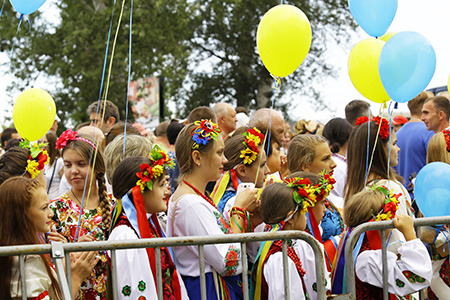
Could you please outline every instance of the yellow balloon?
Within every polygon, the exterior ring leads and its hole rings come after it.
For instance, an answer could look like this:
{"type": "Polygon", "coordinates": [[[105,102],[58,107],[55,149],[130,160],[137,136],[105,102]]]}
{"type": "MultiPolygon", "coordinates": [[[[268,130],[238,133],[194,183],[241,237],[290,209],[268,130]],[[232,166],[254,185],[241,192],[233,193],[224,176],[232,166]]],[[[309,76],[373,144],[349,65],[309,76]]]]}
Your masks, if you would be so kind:
{"type": "Polygon", "coordinates": [[[269,72],[273,75],[279,77],[285,77],[292,73],[301,65],[310,49],[312,36],[309,20],[303,12],[295,6],[283,4],[274,7],[267,12],[263,17],[258,27],[257,34],[257,47],[262,61],[269,72]]]}
{"type": "Polygon", "coordinates": [[[348,71],[352,82],[356,89],[365,97],[377,103],[384,103],[390,99],[382,84],[379,72],[378,65],[379,57],[382,49],[385,43],[384,41],[377,39],[366,39],[354,46],[349,56],[348,63],[348,71]]]}
{"type": "Polygon", "coordinates": [[[379,39],[385,42],[387,42],[390,38],[396,34],[395,32],[389,32],[383,35],[384,36],[379,37],[379,39]]]}
{"type": "Polygon", "coordinates": [[[31,141],[36,141],[45,135],[51,127],[55,119],[56,111],[54,100],[49,93],[41,89],[35,88],[31,88],[21,93],[15,102],[13,109],[13,119],[15,127],[22,138],[26,138],[31,141]]]}

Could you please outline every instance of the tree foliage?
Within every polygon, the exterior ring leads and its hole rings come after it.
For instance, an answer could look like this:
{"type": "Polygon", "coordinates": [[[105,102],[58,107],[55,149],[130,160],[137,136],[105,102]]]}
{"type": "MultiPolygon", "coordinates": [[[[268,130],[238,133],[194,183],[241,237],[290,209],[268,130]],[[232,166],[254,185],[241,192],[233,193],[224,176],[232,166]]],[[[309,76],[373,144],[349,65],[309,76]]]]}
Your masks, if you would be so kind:
{"type": "MultiPolygon", "coordinates": [[[[155,76],[164,76],[165,99],[177,102],[178,115],[183,115],[195,107],[221,101],[225,101],[250,108],[267,107],[272,94],[272,80],[259,58],[256,47],[256,30],[259,22],[264,13],[280,2],[273,0],[208,0],[200,1],[178,0],[134,0],[132,30],[132,57],[131,61],[132,79],[155,76]]],[[[28,25],[24,22],[18,35],[11,63],[12,71],[17,79],[11,85],[13,89],[23,89],[31,86],[38,74],[42,74],[54,84],[54,90],[50,91],[54,98],[61,119],[79,122],[87,120],[86,109],[88,105],[99,98],[106,45],[111,19],[112,27],[107,68],[113,51],[112,43],[123,3],[124,8],[114,53],[109,86],[103,85],[102,99],[107,89],[107,98],[125,109],[128,77],[128,66],[130,1],[96,0],[62,0],[57,3],[60,12],[59,23],[51,24],[37,12],[29,16],[32,27],[27,35],[28,25]],[[114,4],[114,17],[111,18],[114,4]]],[[[291,89],[296,89],[303,93],[315,93],[312,88],[305,89],[319,76],[330,73],[331,66],[321,58],[326,48],[326,40],[332,38],[345,41],[345,32],[354,25],[347,8],[347,0],[297,0],[287,2],[302,9],[309,18],[313,32],[313,41],[310,53],[301,67],[282,84],[282,92],[291,89]]],[[[15,14],[7,4],[0,23],[1,36],[0,51],[9,51],[16,28],[10,24],[18,24],[15,14]]],[[[122,118],[126,110],[121,108],[122,118]]]]}

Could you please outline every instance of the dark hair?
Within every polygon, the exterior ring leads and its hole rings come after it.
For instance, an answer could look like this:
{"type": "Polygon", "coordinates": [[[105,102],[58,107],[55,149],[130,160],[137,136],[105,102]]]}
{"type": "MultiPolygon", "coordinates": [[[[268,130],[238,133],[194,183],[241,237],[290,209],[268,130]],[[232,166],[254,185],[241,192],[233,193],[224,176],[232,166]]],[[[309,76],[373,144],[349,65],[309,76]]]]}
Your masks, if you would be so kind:
{"type": "Polygon", "coordinates": [[[430,98],[428,92],[424,91],[422,92],[414,98],[412,100],[408,101],[407,105],[410,111],[412,117],[413,115],[420,116],[421,114],[421,110],[422,112],[423,105],[428,98],[430,98]]]}
{"type": "Polygon", "coordinates": [[[434,107],[436,111],[436,113],[439,113],[441,111],[443,111],[446,116],[446,120],[449,120],[450,114],[450,103],[449,99],[443,96],[437,96],[435,97],[429,98],[424,102],[426,103],[430,101],[432,101],[434,107]]]}
{"type": "MultiPolygon", "coordinates": [[[[347,180],[344,191],[345,191],[345,201],[355,194],[362,190],[366,186],[365,177],[367,163],[367,156],[368,124],[366,123],[354,128],[350,136],[347,157],[347,163],[348,167],[347,172],[347,180]]],[[[388,167],[391,178],[399,179],[396,172],[390,166],[388,150],[389,148],[389,139],[384,140],[379,137],[377,139],[378,131],[378,127],[374,121],[370,122],[369,153],[369,161],[372,156],[372,164],[370,170],[367,172],[371,172],[383,179],[388,179],[388,167]],[[376,139],[377,143],[375,144],[376,139]]]]}
{"type": "Polygon", "coordinates": [[[346,105],[345,110],[345,116],[348,122],[353,126],[354,126],[356,121],[358,117],[365,116],[370,117],[370,110],[369,112],[370,107],[369,103],[366,102],[361,100],[352,100],[346,105]]]}
{"type": "Polygon", "coordinates": [[[12,148],[14,147],[18,147],[20,146],[20,142],[23,140],[20,139],[10,139],[7,143],[5,148],[4,146],[4,150],[7,151],[12,148]]]}
{"type": "Polygon", "coordinates": [[[167,128],[167,137],[170,145],[174,145],[178,136],[182,129],[185,125],[181,123],[177,122],[172,122],[167,128]]]}
{"type": "Polygon", "coordinates": [[[188,117],[188,123],[193,123],[200,120],[205,119],[211,120],[212,122],[217,123],[217,117],[215,113],[211,108],[204,106],[200,106],[191,111],[191,112],[188,117]]]}
{"type": "Polygon", "coordinates": [[[0,141],[1,139],[1,145],[3,149],[11,138],[13,133],[18,133],[16,129],[12,127],[10,128],[5,128],[1,134],[0,141]]]}
{"type": "Polygon", "coordinates": [[[0,185],[5,181],[10,178],[14,176],[22,176],[26,171],[27,163],[30,153],[31,152],[27,149],[19,147],[13,147],[3,154],[0,158],[0,185]]]}
{"type": "Polygon", "coordinates": [[[237,113],[243,113],[248,116],[248,109],[242,106],[238,106],[238,108],[237,106],[235,110],[236,112],[237,113]]]}
{"type": "Polygon", "coordinates": [[[330,148],[332,153],[336,153],[340,151],[340,149],[348,140],[350,136],[351,132],[353,128],[351,124],[345,119],[341,118],[332,118],[325,126],[322,134],[329,142],[330,148]]]}
{"type": "Polygon", "coordinates": [[[285,183],[276,182],[271,184],[264,188],[261,195],[260,210],[263,221],[267,224],[275,224],[279,223],[285,219],[287,215],[290,211],[294,211],[296,205],[294,201],[293,194],[296,189],[288,187],[285,183]]]}
{"type": "Polygon", "coordinates": [[[105,233],[109,230],[110,220],[110,201],[106,189],[105,178],[105,164],[102,152],[99,150],[95,150],[88,142],[80,140],[70,140],[67,144],[62,151],[62,155],[64,158],[64,154],[67,149],[70,149],[77,152],[90,166],[94,170],[98,188],[99,206],[102,212],[102,218],[103,228],[105,233]],[[93,159],[95,154],[96,156],[95,160],[93,159]],[[90,156],[91,156],[92,154],[92,160],[90,156]]]}
{"type": "Polygon", "coordinates": [[[138,129],[134,127],[130,124],[124,122],[120,122],[115,124],[114,124],[106,134],[105,137],[102,142],[102,148],[105,149],[108,144],[112,141],[119,135],[124,134],[125,128],[126,126],[126,134],[135,135],[140,135],[140,133],[138,129]]]}
{"type": "Polygon", "coordinates": [[[163,136],[161,137],[165,137],[167,134],[167,129],[170,123],[168,122],[161,122],[156,128],[154,133],[156,137],[163,136]]]}
{"type": "MultiPolygon", "coordinates": [[[[194,144],[194,141],[192,137],[191,132],[197,125],[191,123],[184,127],[179,134],[175,144],[175,152],[177,161],[179,165],[180,171],[180,177],[189,174],[192,170],[194,163],[192,156],[192,148],[194,144]]],[[[200,144],[196,150],[204,154],[208,153],[213,147],[215,141],[211,139],[206,145],[200,144]]]]}
{"type": "Polygon", "coordinates": [[[110,117],[114,117],[116,122],[120,121],[118,107],[112,102],[108,100],[100,100],[94,102],[90,105],[89,106],[87,110],[88,115],[90,115],[93,113],[97,113],[98,111],[98,115],[102,115],[103,114],[103,110],[105,110],[104,114],[104,118],[103,121],[107,121],[110,117]]]}
{"type": "MultiPolygon", "coordinates": [[[[33,193],[39,188],[43,188],[40,184],[38,180],[24,177],[12,177],[5,181],[0,187],[0,246],[27,245],[40,244],[37,234],[37,229],[30,214],[30,208],[33,198],[33,193]]],[[[0,299],[11,299],[11,286],[13,259],[13,256],[4,256],[0,258],[0,264],[2,268],[2,274],[0,277],[0,299]]],[[[42,262],[45,266],[48,275],[52,283],[52,286],[58,299],[62,299],[60,288],[58,282],[53,274],[48,261],[44,255],[40,255],[42,262]]]]}
{"type": "MultiPolygon", "coordinates": [[[[139,156],[137,157],[129,157],[124,159],[116,168],[113,175],[112,181],[113,193],[115,198],[119,199],[129,192],[128,191],[134,187],[139,179],[136,174],[136,173],[140,172],[140,164],[151,164],[150,158],[139,156]]],[[[157,178],[158,183],[161,180],[165,180],[164,174],[157,178]]]]}
{"type": "Polygon", "coordinates": [[[47,149],[50,159],[49,166],[52,166],[56,159],[60,157],[60,151],[56,149],[56,145],[57,137],[55,132],[54,131],[50,131],[45,135],[47,140],[48,145],[47,149]]]}

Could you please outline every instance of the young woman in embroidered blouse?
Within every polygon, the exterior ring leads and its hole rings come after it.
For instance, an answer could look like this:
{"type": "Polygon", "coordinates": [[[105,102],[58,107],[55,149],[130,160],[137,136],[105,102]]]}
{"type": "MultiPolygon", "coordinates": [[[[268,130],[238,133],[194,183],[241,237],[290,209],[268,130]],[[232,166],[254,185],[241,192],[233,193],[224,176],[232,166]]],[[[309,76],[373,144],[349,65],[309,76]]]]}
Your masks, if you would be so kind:
{"type": "MultiPolygon", "coordinates": [[[[106,192],[105,179],[105,167],[103,155],[91,141],[85,138],[79,137],[77,133],[69,129],[62,134],[57,141],[57,148],[62,150],[65,176],[72,188],[66,193],[51,202],[50,207],[54,214],[52,219],[51,228],[63,235],[65,240],[69,242],[96,241],[106,240],[110,222],[110,214],[111,200],[106,192]]],[[[106,288],[107,258],[105,253],[101,252],[101,259],[92,271],[90,275],[83,283],[79,294],[76,299],[106,299],[106,288]]],[[[51,240],[59,240],[55,238],[51,240]]]]}
{"type": "MultiPolygon", "coordinates": [[[[21,177],[12,177],[4,182],[0,187],[0,246],[24,245],[41,244],[37,234],[48,232],[51,219],[53,213],[49,208],[46,190],[37,179],[32,179],[21,177]]],[[[62,299],[61,292],[55,273],[49,259],[48,255],[27,255],[25,259],[25,276],[27,291],[27,299],[45,300],[52,299],[62,299]]],[[[0,260],[2,271],[0,278],[0,300],[21,299],[21,287],[19,269],[19,263],[17,257],[3,256],[0,260]]],[[[73,297],[77,293],[83,280],[98,261],[95,257],[96,252],[85,252],[75,261],[74,256],[71,267],[73,297]]]]}
{"type": "MultiPolygon", "coordinates": [[[[204,194],[205,188],[208,182],[218,180],[227,161],[224,155],[224,145],[222,139],[218,138],[220,131],[216,125],[208,120],[202,120],[185,126],[178,136],[175,146],[176,155],[180,168],[180,174],[181,180],[177,189],[169,202],[168,212],[167,231],[167,236],[179,236],[217,235],[229,233],[239,233],[245,230],[251,230],[251,222],[250,215],[257,207],[257,189],[246,189],[237,196],[234,206],[230,211],[231,217],[231,225],[226,221],[209,197],[204,194]]],[[[228,293],[231,299],[242,299],[242,289],[240,285],[241,261],[240,244],[234,244],[212,244],[204,247],[207,291],[208,299],[217,299],[218,295],[228,293]],[[219,291],[215,288],[213,271],[218,273],[219,291]]],[[[182,276],[188,292],[191,299],[200,299],[200,284],[199,255],[197,246],[188,246],[186,247],[175,247],[175,253],[177,269],[182,276]]]]}
{"type": "MultiPolygon", "coordinates": [[[[298,192],[300,186],[299,182],[307,182],[302,178],[292,178],[290,184],[280,183],[274,183],[264,188],[261,197],[261,203],[260,208],[264,223],[266,223],[266,231],[295,230],[305,230],[307,221],[305,215],[308,206],[298,192]]],[[[283,299],[286,297],[283,285],[283,266],[282,245],[281,240],[274,241],[261,242],[259,254],[252,270],[252,281],[251,291],[254,299],[265,299],[274,300],[283,299]]],[[[310,279],[315,280],[315,260],[304,261],[303,257],[314,256],[312,249],[307,243],[301,240],[292,241],[288,247],[288,267],[290,290],[290,298],[298,300],[303,299],[310,299],[308,287],[311,286],[311,293],[313,284],[306,280],[305,275],[308,274],[310,279]]],[[[314,298],[317,299],[317,292],[314,298]]]]}
{"type": "MultiPolygon", "coordinates": [[[[151,159],[144,157],[130,157],[123,160],[117,167],[113,175],[113,192],[117,200],[112,217],[112,231],[108,240],[134,240],[142,238],[155,238],[162,237],[162,232],[156,214],[167,210],[167,203],[163,200],[166,187],[165,174],[168,172],[164,169],[173,165],[172,161],[163,150],[154,149],[150,155],[151,159]]],[[[118,291],[119,299],[137,299],[141,297],[148,299],[157,299],[155,254],[152,248],[144,249],[135,249],[121,250],[116,252],[118,291]]],[[[161,258],[163,291],[164,299],[189,299],[181,277],[177,272],[168,248],[161,248],[161,258]]]]}
{"type": "MultiPolygon", "coordinates": [[[[391,295],[404,296],[426,288],[430,283],[432,275],[432,268],[427,249],[417,237],[414,230],[412,218],[403,214],[397,214],[399,207],[399,195],[394,193],[384,186],[374,186],[367,188],[347,199],[344,208],[344,220],[349,229],[344,233],[348,236],[353,228],[365,222],[372,221],[393,220],[396,228],[405,237],[405,241],[397,251],[400,255],[387,251],[388,283],[388,290],[391,295]]],[[[370,231],[362,234],[353,251],[356,256],[355,268],[356,278],[356,299],[373,300],[383,299],[383,288],[382,256],[380,235],[378,231],[370,231]]],[[[346,264],[344,254],[337,259],[336,271],[333,275],[333,293],[340,294],[344,288],[343,272],[346,264]]],[[[341,242],[340,249],[345,249],[345,242],[341,242]]],[[[389,240],[390,230],[386,232],[389,240]]]]}

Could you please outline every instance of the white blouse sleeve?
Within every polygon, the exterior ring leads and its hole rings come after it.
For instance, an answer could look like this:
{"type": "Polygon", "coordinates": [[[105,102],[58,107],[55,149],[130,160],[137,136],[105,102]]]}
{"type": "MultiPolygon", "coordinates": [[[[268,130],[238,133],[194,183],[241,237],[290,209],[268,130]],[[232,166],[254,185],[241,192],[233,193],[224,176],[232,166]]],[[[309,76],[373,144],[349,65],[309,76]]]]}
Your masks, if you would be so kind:
{"type": "MultiPolygon", "coordinates": [[[[426,248],[419,239],[415,239],[404,244],[399,248],[400,259],[398,259],[396,254],[388,251],[387,254],[388,278],[388,287],[389,293],[404,296],[420,290],[429,286],[432,278],[432,271],[431,260],[426,248]]],[[[383,287],[382,270],[382,254],[381,250],[367,250],[358,255],[355,268],[357,277],[362,281],[378,287],[383,287]]]]}
{"type": "MultiPolygon", "coordinates": [[[[282,252],[276,252],[269,257],[265,263],[264,268],[264,277],[268,286],[268,300],[274,300],[285,299],[284,286],[283,259],[282,252]]],[[[299,274],[293,261],[288,257],[290,299],[297,300],[301,300],[305,299],[305,295],[303,291],[303,285],[299,274]]]]}
{"type": "MultiPolygon", "coordinates": [[[[297,254],[302,264],[303,269],[305,270],[305,274],[303,278],[306,288],[311,300],[317,299],[317,285],[316,280],[315,257],[314,252],[311,246],[306,242],[302,240],[295,240],[293,247],[297,254]]],[[[324,258],[323,264],[325,272],[326,288],[327,290],[331,290],[331,283],[330,274],[327,269],[326,264],[324,258]]],[[[323,245],[320,244],[322,251],[324,251],[323,245]]]]}
{"type": "MultiPolygon", "coordinates": [[[[193,196],[189,195],[189,199],[184,198],[180,199],[176,208],[174,226],[175,236],[187,236],[220,235],[229,232],[224,225],[225,221],[217,210],[204,200],[196,198],[198,196],[193,196]]],[[[212,244],[204,246],[205,263],[213,267],[217,272],[223,276],[239,275],[242,271],[241,266],[241,251],[239,242],[233,244],[212,244]]],[[[188,246],[191,251],[198,257],[198,246],[188,246]]],[[[177,258],[180,262],[183,258],[179,257],[177,252],[177,258]]],[[[205,271],[209,273],[208,267],[205,265],[205,271]]],[[[172,222],[170,216],[168,222],[172,222]]],[[[171,231],[167,233],[171,236],[171,231]]],[[[196,263],[198,270],[198,260],[196,263]]],[[[171,216],[171,211],[168,215],[171,216]]]]}
{"type": "MultiPolygon", "coordinates": [[[[137,299],[141,296],[143,296],[147,299],[157,299],[155,283],[147,254],[145,248],[140,248],[138,249],[116,250],[116,261],[117,289],[118,299],[137,299]]],[[[126,225],[122,225],[114,228],[108,240],[137,240],[138,238],[134,231],[126,225]]]]}
{"type": "MultiPolygon", "coordinates": [[[[27,292],[27,298],[31,298],[41,296],[43,297],[45,292],[47,292],[51,295],[53,294],[53,290],[51,280],[47,272],[45,265],[40,256],[36,255],[30,255],[25,257],[25,277],[27,292]]],[[[11,292],[11,298],[19,297],[18,298],[22,295],[19,272],[19,260],[14,256],[12,269],[11,292]]],[[[46,295],[43,299],[50,299],[50,296],[46,295]]]]}

